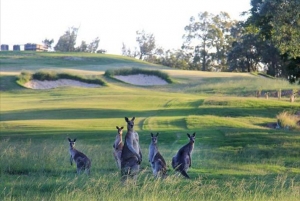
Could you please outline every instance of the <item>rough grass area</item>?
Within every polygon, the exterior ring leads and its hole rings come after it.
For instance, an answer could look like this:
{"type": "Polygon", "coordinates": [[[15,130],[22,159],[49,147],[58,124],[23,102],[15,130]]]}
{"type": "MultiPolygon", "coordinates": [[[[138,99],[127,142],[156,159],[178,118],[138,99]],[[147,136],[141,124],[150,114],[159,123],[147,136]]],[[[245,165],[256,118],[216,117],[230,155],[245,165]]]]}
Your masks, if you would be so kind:
{"type": "Polygon", "coordinates": [[[103,81],[103,80],[96,76],[88,77],[68,73],[45,70],[43,70],[33,73],[26,71],[21,72],[21,73],[18,77],[17,82],[22,85],[23,84],[31,80],[38,80],[43,81],[47,80],[48,81],[52,81],[62,79],[68,79],[80,81],[85,83],[103,85],[101,86],[105,86],[108,84],[107,83],[103,81]]]}
{"type": "MultiPolygon", "coordinates": [[[[24,69],[22,81],[29,80],[37,70],[44,69],[50,73],[35,74],[42,79],[56,79],[58,73],[51,74],[49,69],[54,69],[58,72],[68,72],[81,75],[86,78],[96,75],[108,83],[108,87],[83,88],[79,87],[61,87],[49,90],[31,90],[22,87],[16,83],[16,74],[0,74],[0,201],[30,201],[34,200],[61,201],[103,200],[108,201],[122,200],[127,201],[151,201],[155,200],[168,201],[194,200],[199,201],[298,201],[300,194],[300,132],[295,129],[277,129],[266,125],[277,123],[277,115],[284,111],[299,115],[300,101],[298,95],[292,104],[286,95],[279,99],[277,97],[259,98],[249,94],[261,87],[261,91],[300,88],[282,80],[272,79],[241,73],[225,73],[186,71],[160,69],[176,81],[172,84],[152,87],[139,87],[118,82],[103,76],[104,70],[126,68],[119,63],[125,58],[91,54],[15,52],[4,53],[0,52],[0,59],[5,60],[3,65],[6,71],[24,69]],[[113,156],[113,144],[117,133],[116,126],[126,126],[125,116],[131,118],[136,116],[134,129],[139,135],[139,141],[143,158],[137,180],[122,184],[120,174],[113,156]],[[188,143],[187,133],[196,133],[194,149],[191,155],[192,164],[188,172],[191,179],[186,179],[173,170],[171,164],[172,158],[182,146],[188,143]],[[154,178],[148,159],[149,146],[151,139],[150,132],[159,133],[158,149],[167,163],[168,177],[162,180],[154,178]],[[76,165],[70,166],[68,137],[77,138],[76,148],[86,154],[92,161],[91,175],[76,175],[76,165]],[[50,64],[56,68],[48,68],[50,64]]],[[[150,68],[146,65],[129,61],[127,67],[139,67],[145,69],[157,70],[157,66],[150,68]]],[[[124,128],[123,139],[127,133],[124,128]]]]}
{"type": "Polygon", "coordinates": [[[174,83],[168,74],[158,70],[151,70],[136,68],[121,68],[123,69],[107,70],[106,70],[104,75],[110,78],[114,78],[114,76],[119,75],[124,75],[122,76],[131,75],[135,75],[140,74],[151,75],[156,76],[164,80],[169,83],[174,83]]]}
{"type": "Polygon", "coordinates": [[[295,114],[291,114],[290,112],[284,111],[277,115],[277,118],[279,126],[283,128],[290,129],[299,129],[300,131],[300,116],[295,114]]]}

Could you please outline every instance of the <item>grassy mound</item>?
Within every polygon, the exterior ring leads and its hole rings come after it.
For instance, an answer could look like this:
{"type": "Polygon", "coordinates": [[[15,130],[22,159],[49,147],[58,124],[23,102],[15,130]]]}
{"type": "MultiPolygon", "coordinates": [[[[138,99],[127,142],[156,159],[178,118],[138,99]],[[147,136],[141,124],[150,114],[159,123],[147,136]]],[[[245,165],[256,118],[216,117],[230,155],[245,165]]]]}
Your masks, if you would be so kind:
{"type": "Polygon", "coordinates": [[[98,77],[95,76],[91,77],[87,77],[63,72],[61,73],[54,71],[40,70],[42,71],[40,71],[33,73],[26,71],[21,72],[21,73],[18,78],[17,83],[21,84],[22,85],[31,80],[50,81],[52,81],[62,79],[68,79],[75,80],[90,84],[96,84],[104,86],[108,85],[102,80],[98,77]]]}
{"type": "Polygon", "coordinates": [[[170,78],[168,74],[165,73],[158,70],[149,70],[137,68],[121,68],[123,69],[107,70],[106,70],[104,75],[107,77],[112,78],[117,75],[124,75],[122,76],[131,75],[135,75],[140,74],[151,75],[156,76],[164,80],[169,83],[173,83],[172,79],[170,78]]]}

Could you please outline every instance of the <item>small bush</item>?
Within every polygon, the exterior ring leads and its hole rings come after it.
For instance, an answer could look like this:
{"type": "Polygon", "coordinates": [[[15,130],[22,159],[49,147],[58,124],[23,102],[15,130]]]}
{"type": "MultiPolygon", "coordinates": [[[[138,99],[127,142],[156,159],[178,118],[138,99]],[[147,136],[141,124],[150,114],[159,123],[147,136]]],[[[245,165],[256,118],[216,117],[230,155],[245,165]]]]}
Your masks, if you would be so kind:
{"type": "Polygon", "coordinates": [[[300,125],[299,127],[298,123],[300,121],[300,117],[296,115],[288,113],[289,112],[284,111],[277,115],[277,118],[279,126],[283,128],[296,129],[300,129],[300,125]]]}
{"type": "Polygon", "coordinates": [[[23,84],[31,80],[32,78],[32,73],[31,73],[27,71],[22,71],[20,75],[18,77],[18,82],[21,84],[23,84]]]}
{"type": "Polygon", "coordinates": [[[151,75],[159,77],[169,83],[171,83],[173,82],[169,76],[169,75],[163,72],[156,70],[150,70],[135,68],[123,68],[121,69],[109,70],[105,71],[105,76],[108,77],[112,78],[117,75],[125,75],[123,76],[130,75],[135,75],[140,74],[151,75]]]}
{"type": "Polygon", "coordinates": [[[91,84],[98,84],[104,86],[106,86],[106,83],[102,80],[99,78],[94,76],[90,78],[89,77],[85,77],[68,73],[58,73],[54,71],[39,71],[35,73],[24,71],[25,72],[21,72],[20,76],[18,78],[18,82],[21,84],[23,84],[29,81],[34,79],[36,80],[45,81],[45,80],[49,81],[61,79],[70,79],[79,81],[91,84]]]}
{"type": "Polygon", "coordinates": [[[35,73],[31,76],[33,77],[31,78],[42,81],[49,80],[49,81],[51,80],[55,80],[59,79],[59,78],[58,74],[54,71],[40,71],[35,73]]]}

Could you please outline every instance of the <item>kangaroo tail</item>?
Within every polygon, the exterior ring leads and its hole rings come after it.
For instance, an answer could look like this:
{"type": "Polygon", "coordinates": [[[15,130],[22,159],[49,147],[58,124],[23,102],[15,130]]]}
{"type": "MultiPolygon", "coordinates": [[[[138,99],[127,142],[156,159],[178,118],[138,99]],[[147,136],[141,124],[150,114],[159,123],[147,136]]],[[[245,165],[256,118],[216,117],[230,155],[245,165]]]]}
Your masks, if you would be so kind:
{"type": "Polygon", "coordinates": [[[184,170],[182,170],[181,173],[183,176],[189,179],[190,178],[186,171],[184,170]]]}

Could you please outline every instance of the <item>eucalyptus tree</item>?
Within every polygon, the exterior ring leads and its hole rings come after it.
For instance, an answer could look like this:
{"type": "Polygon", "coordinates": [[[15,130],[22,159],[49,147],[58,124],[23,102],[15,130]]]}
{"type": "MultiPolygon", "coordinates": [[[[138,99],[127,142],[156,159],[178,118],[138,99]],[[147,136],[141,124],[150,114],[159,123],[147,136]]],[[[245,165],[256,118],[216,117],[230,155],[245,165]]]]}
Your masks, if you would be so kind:
{"type": "Polygon", "coordinates": [[[193,15],[190,19],[190,24],[186,26],[185,25],[184,31],[185,29],[186,34],[183,35],[184,40],[185,40],[182,46],[182,49],[184,49],[193,54],[193,63],[195,66],[199,65],[199,70],[203,70],[203,71],[207,70],[207,67],[209,63],[209,48],[210,50],[212,44],[211,42],[212,38],[211,34],[210,26],[212,23],[212,19],[213,15],[207,12],[200,12],[198,15],[198,19],[197,21],[193,15]]]}
{"type": "Polygon", "coordinates": [[[152,55],[154,50],[155,50],[156,46],[155,41],[155,36],[151,33],[146,33],[143,29],[142,31],[138,31],[136,32],[137,36],[136,37],[136,41],[138,42],[139,46],[139,51],[140,49],[139,55],[139,59],[143,59],[144,56],[148,55],[152,55]]]}
{"type": "Polygon", "coordinates": [[[182,48],[189,51],[193,54],[193,66],[196,68],[198,65],[203,71],[208,70],[209,67],[213,66],[221,68],[225,68],[227,65],[227,52],[230,50],[231,46],[232,39],[230,31],[232,26],[238,22],[231,20],[229,14],[225,12],[221,12],[216,15],[206,12],[199,12],[197,21],[194,16],[190,18],[190,24],[185,27],[186,34],[183,37],[185,41],[184,42],[182,48]]]}
{"type": "Polygon", "coordinates": [[[216,65],[214,66],[219,66],[219,68],[226,68],[227,64],[227,55],[230,50],[232,46],[233,38],[231,34],[231,28],[238,22],[234,20],[231,20],[229,14],[225,12],[220,12],[220,14],[214,16],[212,19],[213,22],[211,26],[212,37],[212,47],[214,47],[216,53],[212,53],[212,59],[216,65]]]}
{"type": "Polygon", "coordinates": [[[99,45],[100,40],[99,37],[96,37],[87,47],[87,51],[91,53],[96,53],[97,50],[99,45]]]}
{"type": "Polygon", "coordinates": [[[71,27],[72,28],[68,28],[68,30],[63,34],[65,35],[60,36],[60,37],[55,47],[53,48],[57,51],[68,52],[72,52],[76,50],[75,46],[78,33],[79,28],[71,27]]]}
{"type": "Polygon", "coordinates": [[[80,52],[86,52],[88,47],[88,44],[84,41],[82,41],[80,46],[76,47],[75,50],[75,51],[80,52]]]}
{"type": "Polygon", "coordinates": [[[233,43],[232,49],[228,54],[228,62],[230,66],[230,70],[233,71],[237,71],[248,72],[257,71],[259,66],[260,58],[260,52],[258,48],[259,44],[259,42],[254,34],[246,34],[241,37],[240,41],[237,41],[233,43]]]}
{"type": "Polygon", "coordinates": [[[287,73],[282,75],[291,79],[288,79],[292,82],[299,80],[300,85],[300,66],[299,62],[300,58],[300,0],[252,0],[251,5],[252,7],[250,11],[251,16],[248,18],[247,22],[249,26],[256,26],[258,29],[258,33],[262,40],[267,41],[275,47],[284,59],[284,65],[282,65],[282,71],[287,73]]]}
{"type": "Polygon", "coordinates": [[[52,43],[53,45],[54,41],[52,38],[51,40],[46,38],[46,39],[42,41],[42,42],[47,49],[51,49],[52,47],[52,43]]]}
{"type": "Polygon", "coordinates": [[[191,66],[192,55],[181,49],[176,49],[178,50],[167,50],[164,55],[165,56],[161,57],[161,64],[167,66],[174,68],[185,70],[192,70],[193,68],[192,64],[191,66]]]}

